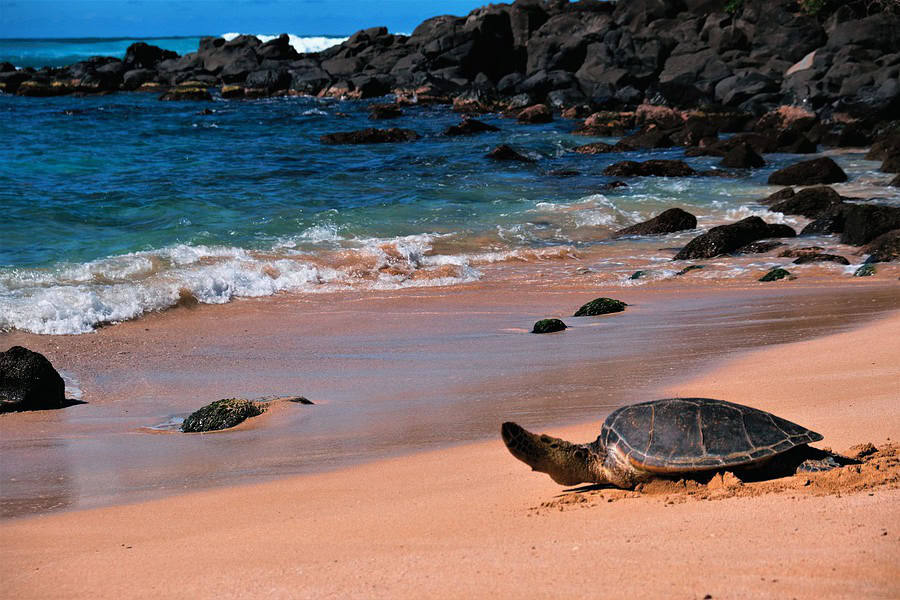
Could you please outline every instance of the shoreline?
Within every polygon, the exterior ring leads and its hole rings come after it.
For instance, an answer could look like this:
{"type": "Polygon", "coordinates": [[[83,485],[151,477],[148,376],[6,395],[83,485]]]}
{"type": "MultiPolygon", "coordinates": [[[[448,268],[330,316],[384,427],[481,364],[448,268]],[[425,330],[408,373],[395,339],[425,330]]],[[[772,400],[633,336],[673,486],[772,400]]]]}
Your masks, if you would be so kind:
{"type": "MultiPolygon", "coordinates": [[[[496,439],[261,484],[212,489],[153,501],[0,522],[3,575],[16,597],[150,597],[195,596],[340,597],[345,595],[443,597],[527,594],[539,597],[591,597],[599,585],[623,595],[734,598],[791,597],[843,598],[853,595],[888,599],[900,591],[900,540],[895,525],[900,498],[896,483],[851,493],[811,494],[802,487],[701,501],[675,493],[666,495],[569,492],[514,460],[496,439]]],[[[884,317],[827,337],[743,352],[690,379],[667,385],[669,393],[721,396],[758,406],[820,431],[837,451],[861,442],[883,443],[900,429],[892,382],[900,381],[900,370],[890,359],[900,351],[900,313],[892,311],[884,317]],[[759,378],[759,372],[796,374],[779,378],[759,378]]],[[[582,442],[596,434],[597,422],[546,429],[549,433],[582,442]]],[[[750,492],[761,484],[745,484],[750,492]]]]}
{"type": "Polygon", "coordinates": [[[80,336],[3,335],[5,345],[23,345],[46,354],[57,368],[76,380],[86,404],[61,410],[5,415],[0,420],[6,491],[0,503],[4,517],[106,506],[317,472],[491,438],[500,422],[513,417],[527,426],[568,425],[603,416],[616,407],[634,400],[634,389],[652,390],[754,348],[812,338],[853,327],[900,306],[894,282],[857,280],[852,283],[712,286],[700,282],[622,289],[599,288],[579,277],[542,278],[537,270],[524,278],[451,288],[338,294],[327,297],[277,296],[222,305],[175,309],[80,336]],[[160,435],[146,430],[181,417],[218,398],[305,395],[317,406],[289,406],[230,432],[208,436],[160,435]],[[632,305],[623,313],[593,318],[570,318],[578,305],[603,294],[619,298],[632,305]],[[560,334],[537,336],[528,333],[533,322],[543,317],[561,317],[573,328],[560,334]]]}

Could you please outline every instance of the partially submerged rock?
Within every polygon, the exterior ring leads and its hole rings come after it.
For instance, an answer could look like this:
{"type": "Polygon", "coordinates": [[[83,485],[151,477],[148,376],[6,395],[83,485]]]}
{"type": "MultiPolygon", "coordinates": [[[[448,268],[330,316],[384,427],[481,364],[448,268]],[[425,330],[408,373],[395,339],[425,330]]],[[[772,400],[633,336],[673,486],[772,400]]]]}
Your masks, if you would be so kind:
{"type": "Polygon", "coordinates": [[[506,144],[502,144],[486,155],[486,158],[501,161],[514,161],[526,163],[533,163],[535,160],[521,154],[506,144]]]}
{"type": "Polygon", "coordinates": [[[675,256],[673,260],[684,260],[700,258],[709,258],[725,254],[731,253],[748,244],[762,239],[784,237],[794,237],[797,233],[787,225],[769,224],[758,217],[752,216],[731,224],[718,226],[692,240],[675,256]]]}
{"type": "Polygon", "coordinates": [[[757,168],[762,167],[766,164],[764,159],[748,144],[743,143],[736,146],[728,152],[720,163],[720,166],[730,168],[757,168]]]}
{"type": "Polygon", "coordinates": [[[403,116],[403,110],[398,104],[392,103],[382,103],[378,104],[373,104],[369,106],[369,120],[383,120],[397,118],[403,116]]]}
{"type": "Polygon", "coordinates": [[[571,150],[576,153],[592,155],[616,152],[621,150],[616,146],[601,142],[596,142],[575,147],[571,150]]]}
{"type": "Polygon", "coordinates": [[[590,316],[595,316],[624,311],[627,306],[626,302],[606,297],[599,297],[583,305],[574,313],[573,317],[590,316]]]}
{"type": "Polygon", "coordinates": [[[792,278],[790,272],[785,269],[778,267],[780,268],[774,268],[764,275],[758,280],[761,282],[769,282],[787,278],[789,279],[792,278]]]}
{"type": "Polygon", "coordinates": [[[873,276],[876,272],[876,268],[874,264],[862,264],[854,273],[853,277],[862,277],[873,276]]]}
{"type": "Polygon", "coordinates": [[[741,247],[736,250],[736,254],[759,254],[768,252],[776,248],[785,245],[781,242],[773,241],[761,241],[759,242],[754,242],[741,247]]]}
{"type": "Polygon", "coordinates": [[[797,163],[776,171],[769,176],[768,183],[779,185],[813,185],[846,182],[848,179],[846,174],[831,158],[824,157],[797,163]]]}
{"type": "Polygon", "coordinates": [[[792,262],[795,264],[804,264],[816,262],[834,262],[839,264],[848,265],[850,264],[846,258],[838,255],[825,253],[810,253],[799,257],[792,262]]]}
{"type": "Polygon", "coordinates": [[[701,270],[706,267],[703,265],[689,265],[675,273],[675,276],[682,276],[690,272],[698,270],[701,270]]]}
{"type": "Polygon", "coordinates": [[[646,176],[683,177],[697,175],[697,172],[683,161],[675,160],[654,159],[641,162],[633,161],[624,161],[618,162],[608,167],[603,171],[603,175],[619,177],[646,176]]]}
{"type": "Polygon", "coordinates": [[[387,143],[404,142],[416,140],[420,137],[416,132],[408,129],[394,128],[382,129],[368,128],[362,130],[325,134],[320,137],[320,141],[324,144],[336,145],[341,144],[364,144],[387,143]]]}
{"type": "Polygon", "coordinates": [[[447,136],[455,136],[472,135],[485,132],[496,132],[501,130],[497,127],[474,119],[463,119],[459,124],[448,127],[443,133],[447,136]]]}
{"type": "Polygon", "coordinates": [[[553,118],[552,112],[548,106],[544,104],[539,104],[530,106],[520,111],[517,116],[517,122],[525,124],[538,124],[551,122],[553,118]]]}
{"type": "Polygon", "coordinates": [[[865,263],[890,262],[900,260],[900,229],[895,229],[877,237],[862,249],[862,254],[870,254],[865,263]]]}
{"type": "Polygon", "coordinates": [[[62,408],[67,405],[64,393],[65,384],[62,378],[45,356],[20,346],[13,346],[5,352],[0,353],[0,413],[5,412],[62,408]]]}
{"type": "Polygon", "coordinates": [[[900,228],[900,207],[869,204],[848,204],[841,209],[844,220],[841,242],[847,244],[859,246],[870,242],[879,236],[892,230],[900,228]]]}
{"type": "Polygon", "coordinates": [[[219,400],[205,406],[188,416],[182,424],[181,429],[185,433],[216,431],[231,428],[250,418],[262,414],[263,409],[260,405],[249,400],[237,398],[219,400]]]}
{"type": "Polygon", "coordinates": [[[841,197],[832,187],[822,186],[818,186],[802,189],[791,197],[772,204],[769,210],[790,215],[800,215],[813,219],[835,206],[843,202],[841,197]]]}
{"type": "Polygon", "coordinates": [[[557,332],[560,331],[565,330],[567,327],[564,322],[559,319],[553,318],[548,319],[543,319],[536,322],[533,327],[532,332],[537,334],[557,332]]]}
{"type": "Polygon", "coordinates": [[[680,208],[671,208],[648,220],[622,229],[613,234],[617,237],[629,235],[644,235],[665,234],[685,230],[694,229],[697,225],[697,221],[696,217],[680,208]]]}

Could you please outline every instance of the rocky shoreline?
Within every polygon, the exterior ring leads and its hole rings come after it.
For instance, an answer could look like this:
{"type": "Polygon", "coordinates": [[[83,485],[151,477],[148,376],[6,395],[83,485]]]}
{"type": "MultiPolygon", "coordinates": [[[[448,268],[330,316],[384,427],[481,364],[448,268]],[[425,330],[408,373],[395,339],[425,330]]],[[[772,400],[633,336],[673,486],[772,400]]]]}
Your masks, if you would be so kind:
{"type": "Polygon", "coordinates": [[[844,112],[867,121],[884,119],[900,110],[900,53],[896,47],[900,26],[896,1],[835,3],[786,0],[763,2],[759,0],[631,0],[627,2],[522,0],[477,9],[465,17],[439,16],[424,21],[407,37],[378,26],[358,32],[341,44],[316,53],[298,54],[285,35],[265,43],[250,35],[231,39],[204,37],[197,51],[182,55],[142,43],[132,44],[123,60],[100,56],[64,68],[17,69],[8,62],[0,66],[0,91],[27,96],[106,93],[123,90],[156,91],[165,99],[250,98],[288,94],[367,98],[391,94],[420,101],[463,102],[517,109],[543,102],[556,109],[585,105],[593,109],[623,109],[647,103],[683,108],[719,105],[758,116],[782,104],[801,104],[815,111],[844,112]]]}

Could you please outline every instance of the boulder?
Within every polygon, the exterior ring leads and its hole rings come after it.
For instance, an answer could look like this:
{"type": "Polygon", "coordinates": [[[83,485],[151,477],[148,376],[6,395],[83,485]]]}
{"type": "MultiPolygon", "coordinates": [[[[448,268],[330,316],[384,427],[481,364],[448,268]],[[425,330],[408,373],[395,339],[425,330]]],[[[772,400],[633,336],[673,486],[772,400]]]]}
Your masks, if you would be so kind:
{"type": "Polygon", "coordinates": [[[5,352],[0,353],[0,413],[5,412],[63,408],[66,404],[64,393],[65,384],[62,378],[45,356],[20,346],[13,346],[5,352]]]}
{"type": "Polygon", "coordinates": [[[844,182],[848,179],[846,174],[831,158],[824,157],[794,164],[774,172],[768,179],[768,184],[785,185],[810,185],[836,183],[844,182]]]}
{"type": "Polygon", "coordinates": [[[153,81],[156,76],[156,72],[152,69],[141,68],[130,70],[124,73],[122,87],[127,90],[136,90],[146,83],[153,81]]]}
{"type": "Polygon", "coordinates": [[[739,248],[736,252],[738,254],[759,254],[768,252],[776,248],[785,245],[781,242],[773,241],[761,241],[759,242],[753,242],[739,248]]]}
{"type": "Polygon", "coordinates": [[[696,228],[697,224],[697,220],[695,216],[679,208],[670,208],[655,217],[643,222],[621,229],[614,234],[616,237],[628,235],[647,235],[664,234],[696,228]]]}
{"type": "Polygon", "coordinates": [[[532,333],[539,334],[556,332],[565,330],[567,327],[564,322],[559,319],[553,318],[548,319],[543,319],[536,322],[533,327],[532,333]]]}
{"type": "Polygon", "coordinates": [[[137,42],[130,45],[126,51],[125,57],[123,62],[128,69],[154,69],[161,61],[172,59],[177,59],[179,55],[176,52],[164,49],[142,42],[137,42]]]}
{"type": "Polygon", "coordinates": [[[259,89],[264,90],[268,94],[281,90],[285,90],[289,88],[292,80],[291,74],[286,71],[278,71],[270,69],[265,69],[256,71],[250,73],[246,78],[245,84],[247,88],[259,89]]]}
{"type": "Polygon", "coordinates": [[[553,118],[552,112],[548,106],[544,104],[538,104],[526,108],[520,111],[517,116],[517,122],[525,124],[538,124],[551,122],[553,118]]]}
{"type": "Polygon", "coordinates": [[[740,248],[752,242],[762,239],[781,237],[792,237],[797,234],[789,227],[782,225],[770,225],[758,217],[752,216],[731,224],[718,226],[692,240],[675,256],[673,260],[684,260],[702,258],[709,258],[734,252],[740,248]]]}
{"type": "Polygon", "coordinates": [[[212,97],[206,84],[196,81],[186,81],[162,94],[159,99],[165,101],[182,101],[186,100],[193,101],[211,101],[212,97]]]}
{"type": "Polygon", "coordinates": [[[880,171],[888,173],[900,173],[900,153],[896,153],[891,155],[884,159],[882,164],[879,169],[880,171]]]}
{"type": "Polygon", "coordinates": [[[642,162],[630,161],[621,161],[607,167],[603,172],[603,175],[619,177],[642,176],[654,176],[677,177],[692,176],[698,173],[684,162],[679,160],[669,160],[657,159],[642,162]]]}
{"type": "Polygon", "coordinates": [[[181,425],[182,432],[189,433],[216,431],[231,428],[250,418],[262,414],[263,410],[258,404],[245,399],[232,398],[219,400],[203,407],[188,416],[181,425]]]}
{"type": "Polygon", "coordinates": [[[615,299],[604,297],[599,297],[583,305],[574,313],[573,317],[591,316],[595,316],[612,313],[621,312],[627,307],[627,303],[615,299]]]}
{"type": "Polygon", "coordinates": [[[384,129],[368,128],[361,130],[325,134],[320,137],[321,143],[330,145],[347,144],[366,144],[385,143],[406,142],[418,139],[419,135],[414,131],[408,129],[394,128],[384,129]]]}
{"type": "Polygon", "coordinates": [[[886,262],[890,262],[900,260],[900,229],[895,229],[886,233],[880,235],[868,244],[862,250],[862,254],[870,254],[865,263],[886,262]]]}
{"type": "Polygon", "coordinates": [[[788,279],[792,279],[790,272],[782,268],[773,268],[759,279],[758,281],[763,282],[769,282],[787,278],[788,279]]]}
{"type": "Polygon", "coordinates": [[[839,264],[848,265],[850,264],[848,260],[842,256],[825,253],[813,252],[815,253],[810,253],[800,256],[793,261],[794,264],[804,264],[816,262],[834,262],[839,264]]]}
{"type": "Polygon", "coordinates": [[[734,147],[728,152],[720,163],[720,166],[730,168],[758,168],[765,165],[765,160],[758,154],[753,149],[749,144],[743,143],[734,147]]]}
{"type": "Polygon", "coordinates": [[[486,155],[486,158],[501,161],[514,161],[526,163],[532,163],[537,161],[521,154],[509,146],[504,144],[498,146],[486,155]]]}
{"type": "Polygon", "coordinates": [[[383,104],[373,104],[369,106],[369,120],[383,120],[397,118],[403,116],[403,111],[399,105],[393,103],[383,104]]]}
{"type": "Polygon", "coordinates": [[[803,189],[791,197],[772,204],[769,210],[790,215],[800,215],[812,219],[818,218],[823,213],[830,210],[835,206],[843,202],[841,196],[832,188],[825,186],[817,186],[803,189]]]}
{"type": "Polygon", "coordinates": [[[651,149],[668,148],[676,145],[668,133],[655,126],[652,125],[633,134],[620,139],[617,145],[624,150],[651,149]]]}
{"type": "Polygon", "coordinates": [[[448,127],[443,134],[447,136],[455,136],[470,135],[487,132],[496,132],[501,130],[497,127],[474,119],[463,119],[459,124],[448,127]]]}
{"type": "Polygon", "coordinates": [[[796,194],[792,187],[786,187],[770,195],[766,198],[759,201],[762,205],[770,205],[786,199],[791,198],[796,194]]]}
{"type": "Polygon", "coordinates": [[[900,228],[900,207],[868,204],[846,204],[843,208],[844,225],[841,237],[841,243],[859,246],[869,243],[879,236],[892,230],[900,228]]]}
{"type": "Polygon", "coordinates": [[[594,143],[578,146],[572,149],[573,152],[584,154],[592,155],[616,152],[621,150],[616,146],[600,142],[596,142],[594,143]]]}

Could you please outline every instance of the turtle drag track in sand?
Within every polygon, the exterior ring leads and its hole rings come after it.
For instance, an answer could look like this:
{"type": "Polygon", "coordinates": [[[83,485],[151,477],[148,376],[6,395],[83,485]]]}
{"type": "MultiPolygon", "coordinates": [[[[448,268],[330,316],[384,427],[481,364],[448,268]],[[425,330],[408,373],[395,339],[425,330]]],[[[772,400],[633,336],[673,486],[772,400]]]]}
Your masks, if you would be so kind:
{"type": "Polygon", "coordinates": [[[667,505],[681,504],[690,500],[723,500],[736,497],[755,497],[768,494],[790,494],[791,498],[850,494],[867,492],[871,495],[875,490],[900,488],[900,443],[890,442],[878,447],[870,443],[856,445],[841,454],[861,462],[818,473],[799,473],[793,476],[750,482],[744,482],[730,472],[717,473],[706,483],[691,479],[668,480],[658,479],[637,486],[633,491],[595,486],[583,486],[570,489],[557,497],[530,509],[530,513],[539,514],[552,510],[564,511],[573,508],[593,508],[602,504],[625,500],[660,500],[667,505]]]}

